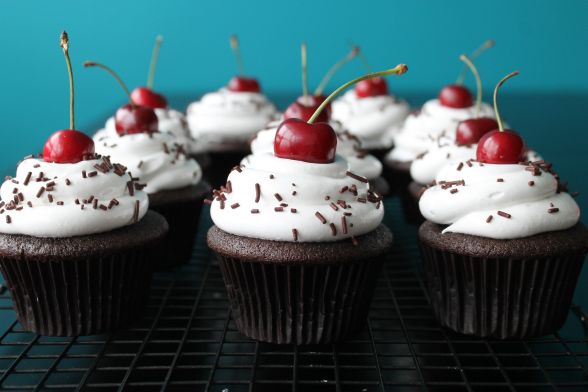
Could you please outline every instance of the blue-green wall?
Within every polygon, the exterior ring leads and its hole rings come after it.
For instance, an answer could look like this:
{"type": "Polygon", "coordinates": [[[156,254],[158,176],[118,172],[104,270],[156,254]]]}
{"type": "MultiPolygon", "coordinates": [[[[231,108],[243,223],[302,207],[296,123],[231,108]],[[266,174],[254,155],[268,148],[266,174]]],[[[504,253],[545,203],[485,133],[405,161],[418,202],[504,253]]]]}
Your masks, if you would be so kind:
{"type": "MultiPolygon", "coordinates": [[[[58,34],[63,28],[69,31],[77,84],[77,117],[80,128],[95,123],[123,99],[118,87],[100,71],[82,69],[81,62],[87,59],[102,61],[117,69],[130,85],[143,84],[146,76],[153,38],[160,32],[165,38],[155,86],[165,92],[186,92],[197,96],[201,91],[216,88],[226,82],[236,69],[226,39],[231,32],[240,34],[247,70],[261,78],[264,87],[270,94],[299,89],[299,44],[302,39],[309,43],[310,81],[316,83],[326,68],[347,50],[348,40],[360,43],[375,69],[406,62],[410,67],[410,73],[390,83],[399,92],[434,91],[442,84],[454,80],[459,66],[457,54],[470,51],[487,38],[495,38],[498,46],[478,61],[487,86],[493,85],[500,76],[514,69],[521,69],[521,77],[509,83],[508,89],[521,92],[588,91],[588,21],[588,1],[500,0],[489,2],[461,1],[307,1],[213,1],[203,2],[183,0],[99,1],[0,1],[0,129],[4,148],[0,160],[0,168],[5,169],[24,154],[39,150],[50,132],[67,126],[67,80],[63,58],[58,46],[58,34]]],[[[336,83],[363,72],[361,65],[355,62],[338,75],[336,83]]]]}

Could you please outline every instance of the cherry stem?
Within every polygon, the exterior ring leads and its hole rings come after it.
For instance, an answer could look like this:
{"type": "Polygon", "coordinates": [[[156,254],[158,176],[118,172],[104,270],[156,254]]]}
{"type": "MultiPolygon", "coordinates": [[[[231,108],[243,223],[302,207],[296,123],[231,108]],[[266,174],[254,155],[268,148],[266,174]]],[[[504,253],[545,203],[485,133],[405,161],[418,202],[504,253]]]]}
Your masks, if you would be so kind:
{"type": "Polygon", "coordinates": [[[316,89],[315,88],[314,95],[316,96],[321,95],[329,82],[338,70],[344,65],[356,57],[360,52],[360,48],[357,46],[353,46],[350,52],[344,57],[335,63],[326,73],[316,89]]]}
{"type": "Polygon", "coordinates": [[[234,34],[230,36],[230,43],[233,53],[235,57],[238,69],[241,76],[245,76],[245,70],[241,55],[239,42],[238,37],[234,34]]]}
{"type": "Polygon", "coordinates": [[[328,96],[315,111],[312,116],[308,121],[308,124],[313,124],[315,120],[319,117],[322,112],[333,99],[340,93],[344,90],[353,85],[363,80],[394,74],[400,76],[408,71],[408,67],[404,64],[400,64],[395,67],[387,70],[371,73],[365,75],[347,82],[339,87],[328,96]]]}
{"type": "Polygon", "coordinates": [[[498,106],[497,101],[497,94],[500,87],[509,79],[519,74],[519,71],[514,71],[501,79],[496,86],[494,90],[493,100],[495,113],[497,122],[498,122],[499,127],[499,131],[502,132],[504,131],[502,120],[500,115],[498,106]]]}
{"type": "Polygon", "coordinates": [[[475,117],[479,117],[481,108],[482,98],[482,84],[480,76],[478,71],[475,65],[467,55],[463,54],[459,57],[461,61],[463,61],[466,65],[470,69],[476,80],[476,86],[477,90],[476,99],[476,106],[475,117]]]}
{"type": "Polygon", "coordinates": [[[301,45],[301,59],[302,81],[302,86],[303,96],[305,100],[305,102],[308,96],[308,82],[307,59],[307,47],[306,43],[303,42],[301,45]]]}
{"type": "MultiPolygon", "coordinates": [[[[469,57],[471,61],[475,61],[480,55],[488,49],[493,47],[495,45],[495,41],[491,39],[487,40],[470,55],[469,57]]],[[[463,85],[468,69],[465,64],[460,73],[456,81],[456,85],[463,85]]]]}
{"type": "Polygon", "coordinates": [[[147,82],[147,88],[152,89],[154,84],[154,80],[156,67],[158,60],[161,45],[163,41],[163,37],[159,34],[156,38],[152,53],[148,75],[147,82]]]}
{"type": "Polygon", "coordinates": [[[64,55],[67,66],[69,80],[70,94],[70,129],[74,130],[75,129],[74,98],[74,84],[73,71],[68,51],[69,47],[69,40],[67,32],[63,31],[60,37],[60,45],[63,50],[64,55]]]}
{"type": "Polygon", "coordinates": [[[132,100],[130,91],[127,87],[123,81],[118,75],[117,73],[107,66],[100,63],[95,62],[91,61],[85,61],[83,65],[85,66],[83,67],[97,67],[104,70],[114,77],[115,79],[122,88],[127,96],[128,96],[129,102],[132,106],[136,106],[132,100]]]}

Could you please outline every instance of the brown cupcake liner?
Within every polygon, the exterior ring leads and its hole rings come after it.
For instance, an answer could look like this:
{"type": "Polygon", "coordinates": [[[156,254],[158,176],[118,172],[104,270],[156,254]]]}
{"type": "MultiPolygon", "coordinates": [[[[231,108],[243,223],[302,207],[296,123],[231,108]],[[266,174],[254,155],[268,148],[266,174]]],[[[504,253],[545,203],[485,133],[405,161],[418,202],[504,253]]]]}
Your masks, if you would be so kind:
{"type": "Polygon", "coordinates": [[[574,291],[585,257],[585,252],[577,251],[564,255],[512,258],[487,258],[456,254],[452,252],[438,249],[420,240],[424,263],[424,268],[432,306],[436,316],[442,325],[462,334],[503,339],[516,338],[529,338],[550,334],[556,331],[564,324],[570,308],[574,291]]]}
{"type": "Polygon", "coordinates": [[[155,205],[150,206],[150,209],[155,211],[162,215],[167,221],[169,226],[169,230],[168,234],[164,240],[161,249],[161,255],[157,259],[155,269],[165,269],[181,265],[187,263],[191,258],[199,223],[203,202],[206,195],[204,193],[195,199],[186,201],[155,205]]]}
{"type": "Polygon", "coordinates": [[[130,250],[124,253],[101,257],[75,258],[66,258],[60,261],[46,261],[35,258],[27,259],[26,255],[20,258],[0,257],[0,269],[4,276],[13,300],[17,318],[25,330],[49,336],[69,336],[90,335],[112,331],[127,325],[142,316],[149,293],[149,286],[153,269],[152,246],[148,246],[130,250]]]}
{"type": "Polygon", "coordinates": [[[350,337],[364,326],[376,284],[383,262],[381,257],[349,263],[333,264],[287,264],[254,262],[226,257],[217,254],[237,328],[243,334],[256,340],[281,344],[320,344],[336,342],[350,337]]]}

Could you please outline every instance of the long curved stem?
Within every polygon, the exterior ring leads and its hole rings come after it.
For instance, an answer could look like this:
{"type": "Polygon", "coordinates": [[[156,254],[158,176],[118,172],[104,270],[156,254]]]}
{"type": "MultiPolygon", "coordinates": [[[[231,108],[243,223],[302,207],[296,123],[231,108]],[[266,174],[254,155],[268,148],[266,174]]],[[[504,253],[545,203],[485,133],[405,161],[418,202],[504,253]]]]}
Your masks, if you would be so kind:
{"type": "Polygon", "coordinates": [[[156,67],[159,55],[161,45],[163,41],[163,37],[159,34],[156,38],[155,43],[153,49],[148,75],[147,84],[148,89],[152,89],[154,84],[154,80],[156,67]]]}
{"type": "Polygon", "coordinates": [[[404,64],[400,64],[395,67],[387,70],[367,74],[361,77],[349,81],[342,85],[330,94],[321,104],[316,110],[308,121],[309,124],[313,124],[314,122],[330,102],[340,93],[344,90],[360,81],[376,77],[389,75],[394,74],[400,76],[408,71],[408,67],[404,64]]]}
{"type": "MultiPolygon", "coordinates": [[[[495,41],[491,39],[487,40],[470,55],[469,58],[473,61],[474,61],[484,52],[495,45],[495,41]]],[[[467,70],[467,66],[464,65],[464,66],[460,72],[456,81],[456,84],[461,85],[463,84],[466,76],[467,70]]]]}
{"type": "Polygon", "coordinates": [[[503,123],[500,114],[497,102],[497,94],[500,87],[509,79],[519,74],[519,71],[514,71],[501,79],[496,86],[494,90],[493,100],[496,117],[499,127],[499,131],[502,132],[504,131],[503,127],[503,123]]]}
{"type": "Polygon", "coordinates": [[[302,82],[302,86],[303,96],[305,100],[305,102],[308,96],[308,81],[307,58],[307,46],[305,42],[304,41],[301,45],[301,64],[302,82]]]}
{"type": "Polygon", "coordinates": [[[477,91],[476,100],[476,104],[475,117],[479,117],[480,113],[481,106],[482,100],[482,84],[480,76],[478,71],[476,67],[469,57],[463,54],[459,58],[469,67],[476,80],[477,91]]]}
{"type": "Polygon", "coordinates": [[[237,65],[240,76],[244,76],[245,74],[245,70],[241,55],[239,42],[238,37],[234,34],[230,36],[230,43],[237,65]]]}
{"type": "Polygon", "coordinates": [[[60,37],[60,45],[63,50],[64,55],[66,62],[68,72],[70,92],[70,129],[75,129],[75,110],[74,112],[75,103],[74,96],[75,98],[74,89],[74,84],[73,71],[68,51],[69,47],[69,40],[67,32],[63,31],[60,37]]]}
{"type": "Polygon", "coordinates": [[[324,76],[315,90],[314,93],[315,96],[321,95],[329,82],[335,74],[339,69],[357,56],[360,52],[360,48],[357,46],[353,46],[350,52],[332,66],[331,67],[324,76]]]}
{"type": "Polygon", "coordinates": [[[135,105],[134,104],[131,98],[131,94],[125,83],[123,81],[118,75],[118,74],[109,67],[100,63],[95,62],[91,61],[85,61],[83,65],[85,66],[83,67],[97,67],[104,70],[114,77],[115,79],[122,88],[127,96],[128,96],[129,102],[131,105],[135,105]]]}

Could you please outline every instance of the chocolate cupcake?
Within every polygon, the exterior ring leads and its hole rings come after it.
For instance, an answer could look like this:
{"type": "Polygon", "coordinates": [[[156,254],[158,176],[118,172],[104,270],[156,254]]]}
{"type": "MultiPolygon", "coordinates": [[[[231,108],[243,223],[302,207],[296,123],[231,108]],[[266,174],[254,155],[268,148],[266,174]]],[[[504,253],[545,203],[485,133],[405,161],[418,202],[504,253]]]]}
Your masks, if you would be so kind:
{"type": "MultiPolygon", "coordinates": [[[[88,335],[112,331],[127,325],[141,316],[145,305],[155,258],[160,252],[160,244],[167,232],[167,223],[162,216],[148,211],[148,198],[146,193],[135,188],[138,184],[132,180],[124,167],[99,156],[87,156],[83,161],[61,163],[56,156],[45,153],[43,159],[27,158],[19,164],[15,177],[6,180],[0,189],[0,268],[13,299],[17,318],[25,330],[51,336],[69,336],[88,335]]],[[[75,131],[67,130],[58,132],[67,141],[75,131]]]]}
{"type": "Polygon", "coordinates": [[[190,260],[203,202],[210,191],[210,187],[202,178],[202,173],[197,162],[186,156],[182,145],[176,143],[176,139],[169,133],[154,132],[142,133],[117,135],[112,137],[103,136],[96,140],[96,150],[100,153],[125,164],[132,175],[140,178],[144,191],[149,194],[149,207],[165,217],[169,225],[169,234],[164,243],[165,252],[158,265],[162,268],[180,265],[190,260]]]}

